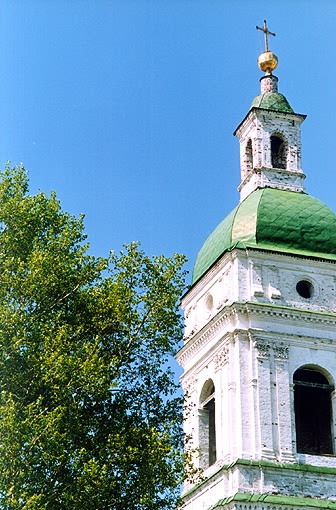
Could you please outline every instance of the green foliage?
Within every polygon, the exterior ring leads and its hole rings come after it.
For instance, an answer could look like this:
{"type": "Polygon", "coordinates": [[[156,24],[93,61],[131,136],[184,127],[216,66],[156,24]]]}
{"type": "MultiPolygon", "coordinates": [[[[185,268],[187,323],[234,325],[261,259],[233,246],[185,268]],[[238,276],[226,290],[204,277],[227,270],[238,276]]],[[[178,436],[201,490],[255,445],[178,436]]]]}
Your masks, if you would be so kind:
{"type": "Polygon", "coordinates": [[[148,510],[169,509],[175,506],[187,459],[182,452],[183,435],[181,429],[183,401],[176,393],[177,388],[169,364],[169,358],[174,352],[181,337],[181,319],[177,305],[184,285],[183,256],[148,258],[134,242],[118,256],[114,254],[106,259],[89,256],[83,232],[83,218],[77,219],[62,211],[55,194],[29,196],[27,175],[23,168],[6,168],[0,176],[0,509],[15,509],[148,510]]]}

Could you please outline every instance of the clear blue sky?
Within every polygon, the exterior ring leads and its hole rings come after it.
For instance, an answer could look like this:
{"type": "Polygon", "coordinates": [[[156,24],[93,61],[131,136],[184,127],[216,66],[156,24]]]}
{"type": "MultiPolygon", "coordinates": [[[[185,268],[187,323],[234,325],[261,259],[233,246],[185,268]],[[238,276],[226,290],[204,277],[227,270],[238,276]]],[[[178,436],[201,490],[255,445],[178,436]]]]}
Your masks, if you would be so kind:
{"type": "Polygon", "coordinates": [[[251,101],[259,92],[259,70],[255,61],[263,48],[263,35],[254,28],[266,18],[270,29],[278,34],[271,41],[271,49],[279,56],[279,91],[284,93],[296,112],[308,115],[303,127],[303,168],[307,176],[307,190],[335,209],[335,138],[336,91],[335,84],[336,4],[334,0],[63,0],[2,0],[0,6],[0,165],[11,159],[13,165],[22,162],[29,171],[32,192],[56,190],[64,209],[75,214],[86,213],[85,225],[93,254],[106,256],[110,249],[119,250],[124,243],[139,239],[148,254],[181,252],[187,255],[190,269],[200,246],[211,231],[238,202],[239,166],[239,146],[232,133],[248,111],[251,101]]]}

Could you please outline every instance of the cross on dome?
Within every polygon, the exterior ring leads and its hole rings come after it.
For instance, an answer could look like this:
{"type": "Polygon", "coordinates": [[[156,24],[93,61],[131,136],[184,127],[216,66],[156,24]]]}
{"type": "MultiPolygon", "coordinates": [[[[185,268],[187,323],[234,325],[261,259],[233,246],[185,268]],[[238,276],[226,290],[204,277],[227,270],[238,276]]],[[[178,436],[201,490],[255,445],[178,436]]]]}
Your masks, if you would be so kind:
{"type": "Polygon", "coordinates": [[[263,31],[265,39],[265,51],[267,52],[269,51],[268,42],[268,37],[269,35],[276,36],[276,34],[272,32],[268,29],[266,20],[264,20],[264,26],[262,27],[256,26],[256,29],[259,30],[263,31]]]}

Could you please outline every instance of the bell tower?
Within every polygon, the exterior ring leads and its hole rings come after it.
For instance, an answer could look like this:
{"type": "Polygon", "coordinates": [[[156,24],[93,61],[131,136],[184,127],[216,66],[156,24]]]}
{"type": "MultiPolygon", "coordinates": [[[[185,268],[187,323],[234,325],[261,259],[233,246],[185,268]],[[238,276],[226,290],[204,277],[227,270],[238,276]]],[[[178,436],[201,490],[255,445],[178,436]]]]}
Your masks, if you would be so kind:
{"type": "Polygon", "coordinates": [[[261,87],[261,94],[253,100],[251,109],[234,133],[239,138],[240,149],[241,183],[239,189],[242,200],[255,189],[262,187],[273,187],[295,191],[304,191],[304,175],[301,166],[301,145],[300,134],[301,124],[307,116],[295,113],[294,112],[285,97],[278,92],[278,78],[271,74],[267,74],[260,79],[261,87]]]}
{"type": "Polygon", "coordinates": [[[237,509],[244,510],[281,510],[336,509],[336,248],[336,214],[320,201],[305,193],[301,157],[301,125],[306,116],[294,112],[285,97],[278,92],[278,79],[273,75],[278,59],[268,48],[268,36],[273,35],[264,24],[265,50],[257,62],[265,74],[261,79],[261,93],[253,101],[249,111],[235,132],[240,144],[240,164],[241,168],[240,203],[215,229],[202,246],[195,261],[192,284],[182,301],[185,318],[185,343],[176,357],[184,370],[182,384],[188,401],[185,428],[195,450],[194,463],[203,471],[203,480],[196,485],[186,484],[183,491],[183,510],[237,509]]]}

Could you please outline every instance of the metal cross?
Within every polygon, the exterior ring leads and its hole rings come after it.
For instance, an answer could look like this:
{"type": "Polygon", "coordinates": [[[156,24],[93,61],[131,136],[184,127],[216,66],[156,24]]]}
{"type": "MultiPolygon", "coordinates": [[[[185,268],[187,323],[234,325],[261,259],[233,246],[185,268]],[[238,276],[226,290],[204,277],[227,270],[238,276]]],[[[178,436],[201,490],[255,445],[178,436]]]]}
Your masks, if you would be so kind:
{"type": "Polygon", "coordinates": [[[264,32],[265,42],[265,49],[268,53],[269,50],[268,45],[268,35],[276,36],[276,34],[272,32],[269,31],[266,24],[266,20],[264,20],[264,26],[262,27],[256,26],[256,29],[260,30],[264,32]]]}

